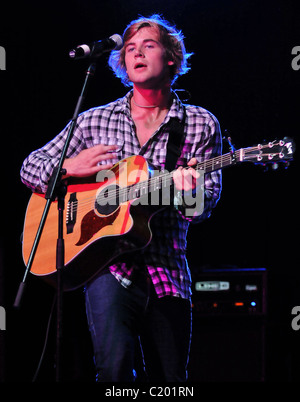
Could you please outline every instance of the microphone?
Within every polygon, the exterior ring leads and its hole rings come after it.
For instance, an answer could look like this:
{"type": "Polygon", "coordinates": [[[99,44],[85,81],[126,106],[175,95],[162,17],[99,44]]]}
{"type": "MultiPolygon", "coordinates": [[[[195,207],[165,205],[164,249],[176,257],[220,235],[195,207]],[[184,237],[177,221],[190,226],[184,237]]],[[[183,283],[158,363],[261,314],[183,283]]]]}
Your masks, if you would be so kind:
{"type": "Polygon", "coordinates": [[[108,38],[89,44],[85,44],[78,46],[74,49],[69,52],[69,56],[73,59],[78,59],[90,57],[91,58],[96,58],[100,56],[105,52],[113,50],[120,50],[123,45],[123,40],[121,36],[116,33],[108,38]]]}

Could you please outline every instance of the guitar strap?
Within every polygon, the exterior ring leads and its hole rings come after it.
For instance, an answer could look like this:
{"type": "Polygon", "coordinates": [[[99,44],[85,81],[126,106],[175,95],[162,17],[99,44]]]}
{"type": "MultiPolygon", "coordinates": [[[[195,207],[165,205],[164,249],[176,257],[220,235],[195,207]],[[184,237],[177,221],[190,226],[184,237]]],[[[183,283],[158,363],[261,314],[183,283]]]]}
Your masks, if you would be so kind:
{"type": "Polygon", "coordinates": [[[181,122],[175,118],[171,119],[169,127],[169,136],[167,146],[166,160],[165,165],[165,169],[169,172],[174,170],[178,159],[181,154],[181,152],[184,142],[185,135],[184,130],[186,112],[185,111],[185,107],[183,106],[184,110],[184,114],[183,118],[181,122]]]}

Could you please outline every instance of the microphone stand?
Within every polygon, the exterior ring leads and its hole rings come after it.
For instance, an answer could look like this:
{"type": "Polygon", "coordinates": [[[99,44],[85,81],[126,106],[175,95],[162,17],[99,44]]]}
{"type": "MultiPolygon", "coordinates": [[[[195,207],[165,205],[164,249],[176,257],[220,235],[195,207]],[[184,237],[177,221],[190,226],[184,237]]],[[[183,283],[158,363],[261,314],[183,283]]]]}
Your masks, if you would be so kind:
{"type": "Polygon", "coordinates": [[[57,316],[56,339],[56,381],[60,382],[62,378],[61,369],[61,356],[62,334],[63,299],[63,272],[65,256],[64,250],[63,226],[64,222],[63,215],[66,191],[66,186],[61,179],[64,174],[66,174],[66,170],[62,168],[67,153],[68,147],[72,138],[78,116],[81,110],[83,102],[85,98],[90,79],[95,73],[96,67],[96,63],[94,60],[89,66],[86,72],[85,80],[79,97],[75,109],[67,135],[65,143],[57,166],[54,170],[50,179],[45,198],[47,200],[44,209],[35,238],[29,257],[23,279],[19,286],[15,301],[13,306],[19,309],[26,285],[26,278],[31,269],[34,258],[51,204],[57,198],[58,216],[58,235],[56,253],[57,287],[57,316]]]}

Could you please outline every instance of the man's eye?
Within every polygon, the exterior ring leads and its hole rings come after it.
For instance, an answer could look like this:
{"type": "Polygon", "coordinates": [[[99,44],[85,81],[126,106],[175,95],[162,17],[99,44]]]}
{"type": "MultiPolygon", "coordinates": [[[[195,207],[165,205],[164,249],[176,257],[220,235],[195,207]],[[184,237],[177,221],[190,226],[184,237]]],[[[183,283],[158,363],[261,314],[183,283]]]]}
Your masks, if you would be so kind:
{"type": "Polygon", "coordinates": [[[134,47],[129,47],[128,49],[127,47],[127,52],[132,52],[134,49],[134,47]]]}

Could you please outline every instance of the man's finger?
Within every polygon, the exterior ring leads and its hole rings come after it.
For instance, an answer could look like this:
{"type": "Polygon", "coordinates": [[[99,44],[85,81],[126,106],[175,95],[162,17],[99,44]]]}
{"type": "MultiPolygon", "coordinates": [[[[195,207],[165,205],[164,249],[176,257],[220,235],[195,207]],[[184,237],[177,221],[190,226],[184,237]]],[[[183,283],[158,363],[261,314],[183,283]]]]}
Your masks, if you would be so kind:
{"type": "Polygon", "coordinates": [[[194,166],[198,163],[196,158],[194,156],[193,159],[192,157],[188,163],[188,166],[194,166]]]}

